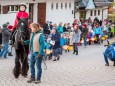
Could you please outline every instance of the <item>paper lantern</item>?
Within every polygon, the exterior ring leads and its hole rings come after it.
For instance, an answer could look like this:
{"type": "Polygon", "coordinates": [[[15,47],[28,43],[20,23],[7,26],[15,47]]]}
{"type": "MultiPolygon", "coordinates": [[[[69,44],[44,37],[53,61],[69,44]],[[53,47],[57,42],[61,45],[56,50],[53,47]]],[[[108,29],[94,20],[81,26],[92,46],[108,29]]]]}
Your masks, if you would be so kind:
{"type": "Polygon", "coordinates": [[[83,45],[84,41],[84,40],[83,37],[80,43],[82,43],[83,45]]]}
{"type": "Polygon", "coordinates": [[[61,47],[65,50],[69,49],[68,48],[68,47],[69,46],[65,45],[61,47]]]}
{"type": "Polygon", "coordinates": [[[92,41],[94,41],[94,38],[91,38],[92,41]]]}
{"type": "Polygon", "coordinates": [[[108,38],[108,35],[103,36],[106,38],[108,38]]]}
{"type": "Polygon", "coordinates": [[[69,46],[68,49],[69,50],[73,50],[73,46],[69,46]]]}
{"type": "Polygon", "coordinates": [[[43,51],[47,54],[47,55],[52,53],[52,50],[47,49],[43,51]]]}
{"type": "Polygon", "coordinates": [[[104,37],[102,37],[101,40],[103,40],[103,41],[107,39],[104,37]]]}

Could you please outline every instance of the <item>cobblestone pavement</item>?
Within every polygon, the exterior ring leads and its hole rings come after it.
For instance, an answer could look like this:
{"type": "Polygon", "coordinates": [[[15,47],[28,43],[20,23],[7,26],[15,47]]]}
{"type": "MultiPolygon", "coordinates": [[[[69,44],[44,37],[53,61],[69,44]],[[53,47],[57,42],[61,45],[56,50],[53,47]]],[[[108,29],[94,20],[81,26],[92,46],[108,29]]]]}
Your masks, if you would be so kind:
{"type": "MultiPolygon", "coordinates": [[[[30,75],[30,73],[29,72],[28,78],[25,78],[21,76],[20,75],[19,79],[15,79],[12,73],[12,70],[14,66],[14,57],[8,57],[8,59],[0,59],[0,86],[115,86],[115,67],[113,67],[113,63],[111,61],[109,67],[106,67],[105,64],[103,57],[103,52],[105,49],[102,44],[98,46],[96,45],[93,45],[89,46],[87,48],[79,47],[79,55],[77,56],[72,54],[72,52],[67,53],[63,53],[62,57],[61,55],[61,60],[56,62],[50,61],[46,61],[48,68],[47,70],[43,70],[42,83],[38,85],[34,84],[35,83],[29,84],[26,82],[28,79],[30,75]]],[[[43,66],[44,68],[44,63],[43,66]]]]}

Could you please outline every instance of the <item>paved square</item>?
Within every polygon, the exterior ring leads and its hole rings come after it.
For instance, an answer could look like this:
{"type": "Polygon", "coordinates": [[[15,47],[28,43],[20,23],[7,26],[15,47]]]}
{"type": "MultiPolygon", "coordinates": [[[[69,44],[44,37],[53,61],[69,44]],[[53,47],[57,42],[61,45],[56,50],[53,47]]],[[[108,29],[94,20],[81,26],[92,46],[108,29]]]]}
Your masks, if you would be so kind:
{"type": "MultiPolygon", "coordinates": [[[[50,61],[46,61],[48,68],[49,69],[45,70],[43,69],[42,83],[38,85],[34,84],[35,83],[29,84],[25,81],[27,81],[30,75],[30,71],[28,77],[28,78],[24,78],[21,76],[20,75],[19,79],[15,79],[12,73],[12,70],[14,66],[14,57],[8,57],[8,59],[0,59],[0,86],[115,86],[115,67],[113,67],[113,63],[111,61],[109,67],[107,67],[103,64],[105,64],[103,57],[103,52],[105,49],[102,44],[98,46],[97,45],[93,45],[86,47],[88,48],[79,47],[79,55],[77,56],[72,54],[72,52],[66,53],[64,52],[62,56],[61,55],[61,60],[56,62],[50,61]]],[[[43,63],[43,67],[44,69],[44,65],[43,63]]]]}

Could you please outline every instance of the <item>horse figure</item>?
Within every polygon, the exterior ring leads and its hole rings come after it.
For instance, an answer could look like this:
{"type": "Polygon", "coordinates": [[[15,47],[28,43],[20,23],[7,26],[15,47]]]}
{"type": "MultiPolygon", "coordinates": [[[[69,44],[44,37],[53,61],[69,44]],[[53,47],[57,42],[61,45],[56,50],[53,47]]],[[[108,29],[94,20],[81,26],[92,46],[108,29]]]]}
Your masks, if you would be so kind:
{"type": "Polygon", "coordinates": [[[27,40],[29,40],[30,36],[30,30],[28,28],[28,19],[22,18],[24,19],[18,19],[19,21],[17,26],[15,35],[14,36],[14,40],[15,54],[16,54],[15,59],[15,66],[13,70],[13,75],[14,73],[15,78],[18,78],[20,74],[25,77],[28,75],[29,66],[28,61],[29,46],[30,45],[24,45],[24,41],[27,40]]]}

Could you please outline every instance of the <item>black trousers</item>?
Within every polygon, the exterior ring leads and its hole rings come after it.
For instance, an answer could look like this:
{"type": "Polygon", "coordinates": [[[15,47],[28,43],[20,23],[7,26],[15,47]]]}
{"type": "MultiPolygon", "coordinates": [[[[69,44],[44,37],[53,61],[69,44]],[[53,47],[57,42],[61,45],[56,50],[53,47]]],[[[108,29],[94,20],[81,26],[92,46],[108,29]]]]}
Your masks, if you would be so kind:
{"type": "Polygon", "coordinates": [[[97,40],[97,44],[100,44],[100,41],[99,34],[94,35],[96,36],[97,40]]]}

